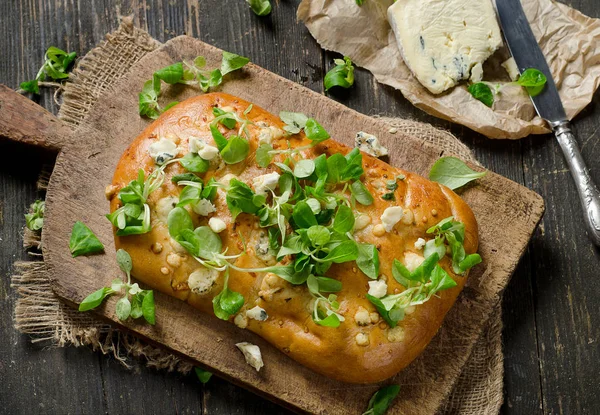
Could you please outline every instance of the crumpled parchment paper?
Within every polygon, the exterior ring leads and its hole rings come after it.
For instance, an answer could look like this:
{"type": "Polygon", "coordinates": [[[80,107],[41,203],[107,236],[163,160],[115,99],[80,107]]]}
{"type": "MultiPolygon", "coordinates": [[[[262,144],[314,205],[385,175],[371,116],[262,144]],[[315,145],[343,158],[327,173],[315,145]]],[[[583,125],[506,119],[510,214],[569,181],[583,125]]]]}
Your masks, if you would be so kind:
{"type": "MultiPolygon", "coordinates": [[[[492,110],[475,99],[468,92],[464,83],[441,95],[433,95],[417,81],[403,61],[392,30],[387,20],[387,9],[394,0],[365,0],[362,7],[357,6],[354,0],[302,0],[298,10],[298,16],[323,48],[351,57],[356,64],[369,70],[378,81],[400,90],[409,101],[429,114],[466,126],[491,138],[519,139],[532,134],[542,134],[551,131],[546,123],[537,115],[529,98],[522,88],[511,84],[507,73],[500,65],[511,56],[506,47],[502,47],[484,65],[484,80],[501,86],[492,110]]],[[[590,102],[600,82],[600,19],[593,19],[565,5],[549,0],[522,0],[523,7],[536,37],[545,55],[558,88],[568,117],[572,119],[590,102]]]]}

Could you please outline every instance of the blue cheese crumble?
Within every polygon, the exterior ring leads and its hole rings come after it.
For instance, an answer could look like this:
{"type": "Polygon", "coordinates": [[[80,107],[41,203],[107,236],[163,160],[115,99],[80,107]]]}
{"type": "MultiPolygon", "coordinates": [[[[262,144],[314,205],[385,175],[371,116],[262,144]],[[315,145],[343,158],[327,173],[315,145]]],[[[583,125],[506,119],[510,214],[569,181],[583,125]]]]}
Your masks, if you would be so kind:
{"type": "Polygon", "coordinates": [[[162,138],[157,142],[152,143],[149,147],[149,153],[157,165],[161,165],[174,158],[175,158],[179,151],[178,147],[174,142],[166,138],[162,138]]]}
{"type": "Polygon", "coordinates": [[[355,141],[355,147],[364,152],[375,157],[380,157],[388,155],[388,149],[380,144],[377,137],[371,134],[366,133],[361,131],[356,134],[355,141]]]}

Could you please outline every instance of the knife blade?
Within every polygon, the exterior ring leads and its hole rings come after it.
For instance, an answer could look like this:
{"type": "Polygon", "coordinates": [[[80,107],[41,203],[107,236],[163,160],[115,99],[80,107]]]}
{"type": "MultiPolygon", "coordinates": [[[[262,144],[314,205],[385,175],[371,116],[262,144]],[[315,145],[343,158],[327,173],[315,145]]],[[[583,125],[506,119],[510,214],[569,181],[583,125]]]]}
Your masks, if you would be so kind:
{"type": "Polygon", "coordinates": [[[593,242],[600,247],[600,192],[594,183],[585,164],[566,114],[555,83],[544,55],[535,38],[521,4],[521,0],[496,0],[496,9],[507,45],[516,63],[520,73],[531,67],[540,70],[547,77],[547,83],[540,94],[531,98],[534,106],[539,116],[546,120],[552,128],[562,150],[576,185],[584,212],[584,217],[588,234],[593,242]]]}
{"type": "Polygon", "coordinates": [[[516,63],[520,73],[529,68],[539,69],[547,78],[547,84],[540,94],[531,98],[538,114],[548,122],[568,121],[565,111],[550,70],[542,51],[537,42],[523,10],[520,0],[496,0],[498,15],[507,45],[516,63]]]}

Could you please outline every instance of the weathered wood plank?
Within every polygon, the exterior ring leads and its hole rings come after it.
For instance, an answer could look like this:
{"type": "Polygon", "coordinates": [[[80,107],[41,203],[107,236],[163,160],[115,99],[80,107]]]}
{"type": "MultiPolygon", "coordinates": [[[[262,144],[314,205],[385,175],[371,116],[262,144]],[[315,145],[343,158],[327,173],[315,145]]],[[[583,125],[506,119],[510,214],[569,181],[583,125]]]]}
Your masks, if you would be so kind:
{"type": "MultiPolygon", "coordinates": [[[[529,142],[523,155],[525,170],[521,170],[521,151],[518,144],[504,142],[490,143],[459,127],[452,127],[475,150],[480,161],[497,172],[517,180],[525,174],[527,184],[548,197],[550,209],[558,211],[543,223],[550,232],[539,233],[508,288],[504,304],[507,413],[530,413],[538,407],[540,385],[535,373],[537,367],[534,310],[538,319],[547,319],[554,313],[572,317],[561,339],[575,337],[575,341],[557,350],[553,345],[556,340],[552,322],[542,323],[539,337],[544,381],[543,390],[551,391],[545,398],[545,411],[558,413],[577,408],[563,403],[577,392],[584,413],[598,412],[598,404],[593,402],[598,383],[589,382],[589,374],[598,371],[598,363],[591,360],[598,337],[598,309],[593,297],[595,273],[598,258],[580,232],[582,228],[576,224],[579,207],[573,193],[564,190],[571,185],[567,173],[547,173],[565,169],[557,148],[550,140],[529,142]],[[531,295],[529,278],[531,270],[538,270],[535,276],[536,299],[531,295]],[[550,159],[543,149],[553,146],[557,157],[550,159]],[[545,285],[559,278],[561,289],[545,285]],[[567,247],[555,257],[556,244],[567,247]],[[584,335],[587,330],[591,334],[586,347],[584,335]],[[565,176],[557,184],[551,176],[565,176]],[[568,300],[569,288],[573,299],[571,306],[568,300]],[[572,283],[572,275],[578,277],[577,285],[572,283]],[[532,173],[543,168],[543,174],[532,173]]],[[[38,2],[20,0],[0,3],[0,42],[3,52],[0,62],[0,82],[15,87],[19,82],[34,76],[45,48],[51,44],[83,53],[103,38],[103,34],[115,28],[117,16],[134,12],[141,27],[147,24],[152,35],[163,41],[175,34],[187,33],[229,50],[245,53],[248,47],[263,66],[319,92],[322,73],[331,65],[331,54],[325,62],[316,58],[318,48],[309,45],[315,42],[303,33],[293,14],[294,2],[275,3],[270,26],[258,24],[262,21],[249,13],[244,2],[233,2],[201,1],[172,2],[115,0],[38,2]],[[232,25],[245,24],[243,33],[249,46],[234,39],[232,25]],[[302,60],[302,50],[311,55],[308,59],[314,70],[302,60]],[[275,49],[271,40],[288,39],[275,49]],[[257,39],[263,39],[259,45],[249,45],[257,39]],[[259,33],[272,32],[272,39],[259,33]]],[[[37,368],[30,371],[31,385],[37,385],[37,397],[21,389],[11,389],[11,394],[0,395],[0,401],[10,403],[11,413],[21,413],[31,409],[30,400],[14,400],[15,393],[23,391],[48,409],[53,403],[76,412],[88,412],[71,405],[72,395],[52,392],[53,369],[41,365],[42,359],[52,362],[55,351],[40,352],[26,345],[23,338],[15,346],[14,329],[4,318],[0,339],[2,350],[24,350],[24,356],[15,356],[15,360],[37,368]]],[[[346,97],[333,96],[339,101],[368,114],[384,113],[413,116],[420,120],[432,120],[388,88],[373,85],[374,95],[360,87],[373,82],[370,76],[359,72],[356,89],[346,97]]],[[[598,123],[597,103],[577,119],[577,130],[593,175],[599,180],[597,166],[592,163],[599,158],[598,140],[593,137],[598,123]]],[[[33,198],[33,176],[29,182],[29,191],[20,180],[12,192],[6,192],[14,177],[27,172],[17,169],[0,173],[2,207],[18,204],[22,210],[33,198]]],[[[239,397],[236,387],[230,385],[230,391],[219,396],[220,387],[209,396],[210,413],[242,413],[251,394],[233,404],[233,397],[239,397]]],[[[67,367],[77,379],[87,372],[98,375],[100,369],[91,369],[89,363],[96,357],[84,350],[68,356],[67,367]]],[[[0,245],[2,274],[7,276],[9,263],[21,250],[16,239],[9,243],[4,238],[0,245]]],[[[596,0],[573,0],[571,4],[588,15],[600,16],[596,0]]],[[[116,369],[119,375],[110,381],[128,387],[131,374],[116,369]]],[[[0,232],[18,234],[21,225],[5,221],[0,232]]],[[[38,100],[47,108],[56,110],[49,93],[38,100]]],[[[78,385],[78,390],[91,394],[98,388],[78,385]]],[[[4,364],[0,370],[3,379],[22,372],[6,372],[4,364]]],[[[143,377],[145,385],[155,377],[151,372],[143,377]]],[[[198,386],[192,381],[188,386],[193,393],[198,386]]],[[[7,315],[13,307],[2,308],[2,315],[7,315]]]]}
{"type": "MultiPolygon", "coordinates": [[[[531,261],[531,249],[522,260],[505,292],[503,303],[503,347],[505,362],[505,400],[502,412],[506,414],[531,414],[542,413],[541,400],[541,389],[538,356],[538,346],[536,334],[534,301],[531,278],[531,268],[536,266],[531,261]]],[[[472,148],[477,158],[484,166],[520,183],[524,183],[524,172],[521,153],[523,141],[491,140],[458,126],[453,126],[451,130],[472,148]]]]}
{"type": "MultiPolygon", "coordinates": [[[[559,147],[553,138],[548,136],[524,141],[523,159],[526,185],[545,196],[548,208],[540,230],[536,235],[531,246],[531,274],[533,288],[543,399],[543,409],[545,413],[562,414],[578,413],[585,414],[599,413],[600,409],[597,393],[600,356],[600,309],[598,301],[600,290],[600,281],[597,277],[600,260],[600,251],[591,244],[586,237],[579,200],[559,147]]],[[[597,93],[593,102],[574,120],[575,132],[595,182],[600,184],[600,151],[598,130],[600,97],[597,93]]],[[[573,7],[590,16],[600,17],[600,5],[595,0],[577,0],[570,2],[573,7]]]]}
{"type": "Polygon", "coordinates": [[[3,386],[0,390],[0,398],[3,413],[17,414],[26,413],[90,413],[103,411],[104,406],[101,381],[97,374],[97,357],[83,349],[67,348],[47,350],[42,350],[43,345],[32,345],[27,337],[17,332],[13,326],[13,319],[16,294],[10,286],[10,276],[13,270],[12,264],[16,260],[28,258],[22,247],[22,228],[25,222],[23,215],[30,203],[40,196],[35,186],[42,164],[52,162],[52,156],[46,152],[0,139],[0,154],[8,155],[0,165],[0,289],[0,372],[3,386]],[[76,394],[77,390],[85,390],[86,394],[76,394]]]}

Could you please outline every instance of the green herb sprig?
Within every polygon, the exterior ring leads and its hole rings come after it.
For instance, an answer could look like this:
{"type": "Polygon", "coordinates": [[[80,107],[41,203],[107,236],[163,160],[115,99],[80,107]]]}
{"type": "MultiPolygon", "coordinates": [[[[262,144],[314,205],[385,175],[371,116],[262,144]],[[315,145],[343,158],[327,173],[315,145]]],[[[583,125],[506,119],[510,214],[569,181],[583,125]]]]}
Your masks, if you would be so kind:
{"type": "Polygon", "coordinates": [[[304,146],[282,150],[274,150],[271,144],[264,143],[256,150],[256,161],[260,167],[266,167],[272,162],[274,155],[285,155],[290,156],[311,148],[324,141],[330,138],[329,133],[313,118],[308,118],[305,114],[283,111],[279,115],[280,119],[285,123],[283,129],[289,135],[299,134],[302,130],[310,141],[311,139],[311,144],[304,146]]]}
{"type": "Polygon", "coordinates": [[[197,261],[207,268],[225,272],[223,287],[222,291],[218,295],[213,298],[213,310],[216,316],[221,319],[227,320],[233,315],[238,312],[244,303],[244,297],[239,293],[229,290],[228,286],[229,274],[229,267],[233,267],[227,260],[237,258],[242,255],[227,256],[222,250],[222,242],[220,237],[207,226],[201,226],[194,229],[192,219],[189,213],[181,207],[176,207],[169,213],[167,222],[170,236],[186,249],[197,261]]]}
{"type": "MultiPolygon", "coordinates": [[[[146,177],[143,169],[139,169],[137,179],[133,180],[119,191],[118,197],[123,206],[111,213],[106,215],[107,219],[117,228],[117,236],[123,236],[148,233],[151,229],[150,208],[147,202],[149,195],[163,184],[165,175],[164,171],[167,166],[183,159],[173,159],[168,161],[156,168],[146,177]]],[[[186,168],[185,163],[181,163],[186,168]]]]}
{"type": "Polygon", "coordinates": [[[236,112],[227,112],[214,107],[213,112],[215,118],[210,125],[210,131],[220,153],[221,157],[226,164],[235,164],[245,160],[249,153],[250,145],[249,146],[250,136],[248,126],[254,124],[248,119],[248,115],[252,108],[250,104],[243,112],[244,118],[240,117],[236,112]],[[231,131],[237,124],[241,124],[236,134],[226,137],[219,131],[218,124],[222,124],[231,131]]]}
{"type": "Polygon", "coordinates": [[[434,234],[435,238],[427,242],[424,249],[424,256],[427,258],[437,254],[441,259],[445,254],[448,246],[452,260],[453,271],[457,274],[462,274],[467,270],[482,261],[480,255],[476,253],[467,255],[463,246],[465,237],[465,228],[463,223],[456,221],[452,216],[444,219],[426,231],[429,234],[434,234]]]}
{"type": "Polygon", "coordinates": [[[454,157],[442,157],[434,163],[429,173],[429,179],[444,185],[453,190],[460,188],[470,182],[486,175],[487,171],[480,172],[474,171],[461,160],[454,157]]]}
{"type": "Polygon", "coordinates": [[[337,65],[327,72],[324,78],[324,86],[326,91],[333,87],[350,88],[354,83],[354,67],[350,58],[346,56],[342,59],[335,59],[334,62],[337,65]]]}
{"type": "Polygon", "coordinates": [[[221,67],[216,69],[210,70],[205,69],[206,63],[206,59],[202,56],[196,57],[192,62],[184,61],[163,68],[154,73],[152,79],[145,82],[139,97],[139,114],[155,120],[162,113],[178,103],[172,102],[162,108],[157,100],[161,94],[161,86],[162,82],[169,84],[181,84],[197,86],[204,92],[221,84],[225,75],[241,68],[249,62],[249,59],[229,52],[224,51],[222,57],[221,67]]]}
{"type": "Polygon", "coordinates": [[[33,203],[30,206],[28,213],[25,214],[26,224],[27,228],[33,231],[38,231],[42,229],[44,220],[45,202],[41,200],[38,200],[33,203]]]}
{"type": "Polygon", "coordinates": [[[449,275],[446,271],[437,264],[440,258],[436,253],[425,260],[425,261],[411,273],[399,260],[394,260],[392,272],[395,280],[407,288],[399,294],[386,295],[380,299],[368,294],[366,296],[375,307],[384,320],[392,327],[396,326],[398,322],[404,319],[406,308],[422,304],[430,300],[433,295],[440,291],[455,287],[457,284],[449,275]]]}
{"type": "Polygon", "coordinates": [[[114,294],[120,294],[123,296],[117,301],[115,312],[120,321],[125,321],[130,317],[134,319],[142,317],[150,324],[154,325],[156,320],[155,315],[155,309],[154,294],[152,290],[142,290],[137,283],[131,283],[131,279],[132,261],[130,256],[124,249],[118,249],[116,256],[120,269],[126,274],[127,278],[126,282],[119,278],[114,279],[109,287],[104,287],[87,296],[79,305],[79,311],[87,311],[95,308],[102,304],[105,299],[114,294]]]}
{"type": "Polygon", "coordinates": [[[39,94],[39,86],[45,86],[62,88],[61,82],[69,78],[68,70],[76,58],[76,53],[72,52],[68,53],[51,45],[47,50],[44,57],[44,63],[33,80],[22,82],[20,85],[21,90],[28,93],[39,94]],[[55,82],[44,82],[48,78],[55,82]]]}
{"type": "Polygon", "coordinates": [[[547,82],[547,78],[540,70],[533,68],[529,68],[524,71],[519,77],[516,82],[519,85],[525,88],[530,96],[534,97],[540,94],[547,82]]]}

